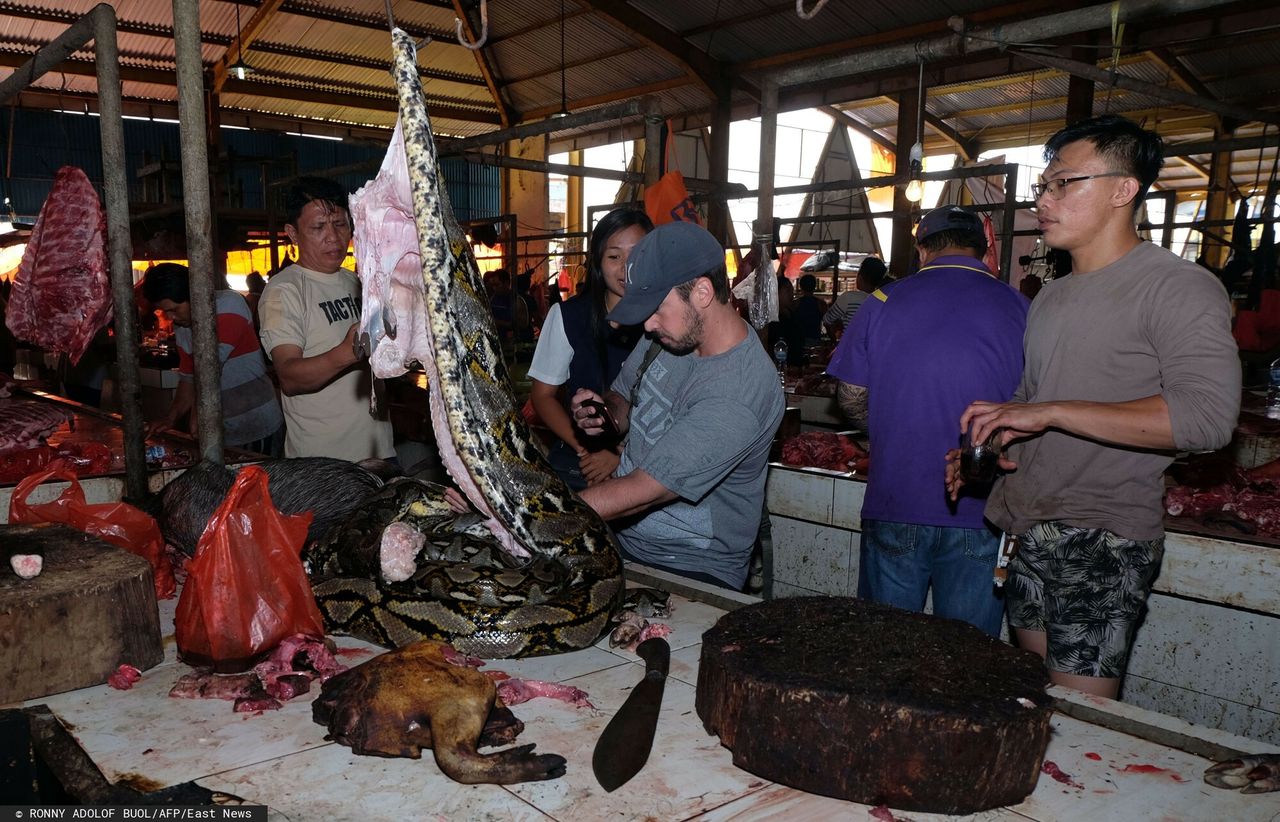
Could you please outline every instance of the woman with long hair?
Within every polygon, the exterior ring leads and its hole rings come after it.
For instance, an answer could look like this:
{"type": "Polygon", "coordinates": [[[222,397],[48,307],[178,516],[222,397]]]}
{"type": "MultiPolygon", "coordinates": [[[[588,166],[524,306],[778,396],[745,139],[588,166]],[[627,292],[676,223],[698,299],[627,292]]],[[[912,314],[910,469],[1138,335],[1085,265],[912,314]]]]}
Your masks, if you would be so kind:
{"type": "Polygon", "coordinates": [[[531,399],[534,409],[557,438],[548,455],[554,469],[576,491],[611,477],[620,460],[618,438],[589,437],[574,426],[567,410],[567,402],[580,387],[602,393],[610,387],[625,360],[644,333],[641,326],[616,327],[605,316],[621,299],[625,290],[627,258],[633,246],[654,227],[644,211],[623,206],[607,213],[592,230],[588,252],[586,290],[573,297],[550,307],[528,372],[532,382],[531,399]]]}

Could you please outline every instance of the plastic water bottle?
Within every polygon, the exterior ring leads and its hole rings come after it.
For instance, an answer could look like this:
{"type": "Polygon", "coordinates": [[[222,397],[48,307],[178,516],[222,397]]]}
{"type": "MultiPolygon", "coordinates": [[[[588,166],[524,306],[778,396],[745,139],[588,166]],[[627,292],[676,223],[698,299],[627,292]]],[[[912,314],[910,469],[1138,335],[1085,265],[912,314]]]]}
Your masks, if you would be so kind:
{"type": "Polygon", "coordinates": [[[1273,419],[1280,419],[1280,359],[1276,359],[1270,364],[1269,373],[1268,389],[1266,397],[1266,416],[1273,419]]]}
{"type": "MultiPolygon", "coordinates": [[[[775,345],[773,350],[773,354],[778,371],[780,379],[785,390],[786,376],[786,368],[788,356],[788,345],[785,340],[779,339],[775,345]]],[[[1273,374],[1277,373],[1274,369],[1273,364],[1273,374]]],[[[1279,360],[1276,365],[1280,365],[1279,360]]]]}

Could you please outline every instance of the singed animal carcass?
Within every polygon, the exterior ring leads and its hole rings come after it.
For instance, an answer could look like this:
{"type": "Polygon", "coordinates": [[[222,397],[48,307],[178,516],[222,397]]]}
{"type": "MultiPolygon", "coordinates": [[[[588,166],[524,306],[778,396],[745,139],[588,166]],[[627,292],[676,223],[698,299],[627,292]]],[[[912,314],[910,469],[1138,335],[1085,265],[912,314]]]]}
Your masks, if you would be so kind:
{"type": "MultiPolygon", "coordinates": [[[[365,237],[362,258],[388,270],[362,273],[367,282],[394,283],[411,255],[390,247],[388,237],[405,244],[405,228],[387,224],[413,217],[422,286],[420,317],[415,299],[392,285],[390,293],[365,299],[363,324],[378,362],[399,368],[410,357],[419,361],[427,374],[431,418],[443,462],[456,483],[479,513],[502,558],[485,563],[473,559],[420,561],[397,572],[399,581],[385,577],[381,561],[358,574],[335,563],[335,547],[363,540],[370,532],[403,520],[406,507],[390,497],[378,503],[381,519],[362,516],[308,553],[314,591],[329,629],[393,647],[418,638],[443,639],[469,655],[492,658],[554,653],[586,647],[604,633],[623,592],[621,561],[610,529],[552,471],[518,411],[474,255],[455,220],[440,175],[411,38],[399,29],[393,31],[394,72],[400,100],[399,142],[394,140],[379,176],[355,206],[357,236],[365,237]],[[376,232],[360,222],[380,218],[376,232]]],[[[426,506],[440,503],[430,490],[418,499],[426,506]]]]}
{"type": "Polygon", "coordinates": [[[313,706],[313,719],[327,728],[330,738],[360,754],[418,759],[423,748],[431,748],[441,771],[457,782],[506,784],[556,778],[565,772],[565,759],[553,754],[534,755],[530,744],[481,755],[477,748],[511,743],[524,727],[498,698],[494,680],[473,668],[448,661],[453,649],[441,643],[424,639],[370,660],[327,680],[313,706]]]}

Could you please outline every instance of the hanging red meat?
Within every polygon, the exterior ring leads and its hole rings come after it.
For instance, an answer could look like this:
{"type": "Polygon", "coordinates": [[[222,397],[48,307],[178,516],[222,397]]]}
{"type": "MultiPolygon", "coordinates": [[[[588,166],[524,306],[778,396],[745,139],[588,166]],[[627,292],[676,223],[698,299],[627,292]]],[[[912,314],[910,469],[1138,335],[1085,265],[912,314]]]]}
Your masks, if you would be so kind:
{"type": "Polygon", "coordinates": [[[111,319],[112,305],[107,265],[105,218],[97,193],[82,170],[66,165],[57,171],[52,189],[43,206],[20,265],[6,312],[5,323],[16,337],[50,352],[65,352],[73,365],[80,359],[98,330],[111,319]]]}

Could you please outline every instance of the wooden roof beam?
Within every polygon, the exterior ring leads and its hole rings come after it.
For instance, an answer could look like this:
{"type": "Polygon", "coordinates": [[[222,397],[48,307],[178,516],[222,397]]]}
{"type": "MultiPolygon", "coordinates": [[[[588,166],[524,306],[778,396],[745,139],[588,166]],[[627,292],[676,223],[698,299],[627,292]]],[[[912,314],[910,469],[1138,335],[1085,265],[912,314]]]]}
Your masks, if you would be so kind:
{"type": "MultiPolygon", "coordinates": [[[[1196,172],[1198,176],[1202,177],[1208,182],[1211,178],[1210,169],[1187,156],[1178,156],[1169,158],[1196,172]]],[[[1228,183],[1230,192],[1237,198],[1243,198],[1246,196],[1230,175],[1230,169],[1228,166],[1228,183]]]]}
{"type": "Polygon", "coordinates": [[[264,0],[228,45],[223,57],[215,64],[213,71],[213,90],[215,94],[221,92],[234,62],[243,60],[244,53],[257,38],[271,18],[284,2],[284,0],[264,0]]]}
{"type": "MultiPolygon", "coordinates": [[[[491,59],[487,39],[486,44],[478,48],[471,50],[481,75],[484,79],[499,115],[502,128],[511,126],[510,108],[502,96],[491,59]]],[[[461,22],[464,32],[469,42],[474,43],[479,40],[479,34],[470,16],[463,8],[461,0],[452,0],[452,7],[457,17],[461,22]]]]}
{"type": "MultiPolygon", "coordinates": [[[[927,111],[927,97],[926,99],[926,110],[923,115],[925,123],[936,132],[952,143],[965,161],[970,162],[975,160],[979,152],[976,151],[976,140],[962,136],[959,132],[947,124],[939,117],[927,111]]],[[[891,98],[880,98],[885,102],[896,104],[896,101],[891,98]]],[[[958,111],[952,116],[963,116],[968,112],[958,111]]],[[[928,89],[926,94],[934,90],[928,89]]]]}
{"type": "MultiPolygon", "coordinates": [[[[692,80],[685,75],[673,78],[584,98],[571,99],[567,101],[568,108],[573,111],[622,101],[692,84],[692,80]]],[[[522,121],[533,121],[560,113],[561,107],[558,102],[554,105],[537,108],[522,112],[522,121]]]]}
{"type": "Polygon", "coordinates": [[[691,45],[680,35],[661,26],[623,0],[577,0],[593,10],[597,15],[630,32],[652,47],[664,53],[684,70],[694,82],[705,90],[714,98],[730,86],[730,75],[725,66],[691,45]]]}
{"type": "Polygon", "coordinates": [[[1152,61],[1169,75],[1184,91],[1210,99],[1219,99],[1216,95],[1188,68],[1181,62],[1180,58],[1164,48],[1154,48],[1146,51],[1152,61]]]}
{"type": "Polygon", "coordinates": [[[845,126],[853,129],[873,142],[896,155],[897,147],[894,141],[884,136],[863,121],[845,111],[833,106],[820,106],[819,110],[827,114],[845,126]]]}
{"type": "MultiPolygon", "coordinates": [[[[253,50],[313,60],[320,62],[339,62],[355,66],[389,72],[391,67],[390,60],[375,60],[344,54],[255,39],[253,50]]],[[[71,24],[80,18],[81,14],[42,7],[19,6],[6,0],[0,0],[0,15],[22,19],[71,24]]],[[[172,41],[174,34],[171,26],[118,19],[117,31],[172,41]]],[[[463,84],[485,85],[482,78],[418,66],[420,76],[463,84]]],[[[201,43],[230,48],[234,37],[208,32],[201,32],[201,43]]],[[[173,85],[176,81],[161,84],[173,85]]]]}

